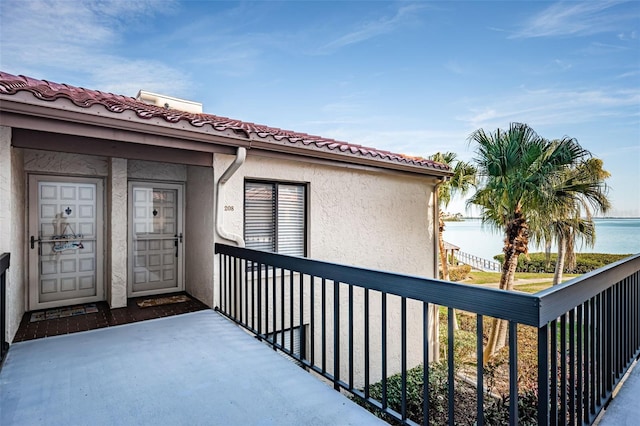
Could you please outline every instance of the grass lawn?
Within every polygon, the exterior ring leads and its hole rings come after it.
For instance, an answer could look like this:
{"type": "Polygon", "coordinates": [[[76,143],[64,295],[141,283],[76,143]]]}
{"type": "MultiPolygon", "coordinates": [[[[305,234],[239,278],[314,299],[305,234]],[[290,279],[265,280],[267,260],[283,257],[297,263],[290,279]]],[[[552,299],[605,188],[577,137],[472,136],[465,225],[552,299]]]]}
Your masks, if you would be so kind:
{"type": "MultiPolygon", "coordinates": [[[[521,273],[517,272],[515,275],[514,289],[530,293],[535,293],[552,286],[553,273],[521,273]],[[527,282],[518,283],[518,281],[526,281],[527,282]]],[[[500,279],[501,273],[497,272],[493,272],[471,271],[467,279],[464,280],[463,283],[480,285],[487,284],[492,284],[499,283],[500,279]]],[[[563,274],[563,281],[568,280],[580,275],[572,274],[563,274]]]]}

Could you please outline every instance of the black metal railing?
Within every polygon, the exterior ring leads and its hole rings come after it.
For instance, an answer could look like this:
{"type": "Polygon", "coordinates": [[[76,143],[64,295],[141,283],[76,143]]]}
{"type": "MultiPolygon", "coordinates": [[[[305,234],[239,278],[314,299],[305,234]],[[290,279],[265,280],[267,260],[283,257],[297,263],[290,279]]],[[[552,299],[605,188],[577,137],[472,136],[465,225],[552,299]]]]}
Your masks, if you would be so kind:
{"type": "MultiPolygon", "coordinates": [[[[445,364],[447,369],[446,422],[454,424],[456,414],[456,390],[471,383],[476,425],[484,424],[487,404],[496,396],[486,392],[483,347],[483,321],[490,317],[508,320],[508,396],[503,401],[508,407],[508,424],[518,424],[519,397],[518,333],[519,327],[532,327],[537,337],[537,423],[542,424],[590,424],[608,401],[616,385],[640,352],[640,254],[536,294],[505,291],[373,270],[216,244],[220,298],[219,311],[278,350],[294,358],[301,366],[331,382],[335,390],[346,390],[365,403],[405,424],[428,424],[433,390],[427,384],[418,396],[409,394],[409,373],[412,367],[427,364],[438,357],[438,309],[447,311],[445,364]],[[454,309],[475,314],[475,373],[460,381],[455,358],[454,309]],[[421,419],[411,418],[412,399],[417,398],[424,414],[421,419]],[[298,330],[303,341],[294,347],[294,330],[298,330]],[[399,377],[399,389],[391,382],[399,377]]],[[[421,368],[421,383],[430,384],[430,368],[421,368]]]]}
{"type": "Polygon", "coordinates": [[[640,255],[635,255],[562,284],[549,288],[534,295],[540,299],[538,339],[539,406],[550,408],[539,412],[539,423],[544,424],[557,422],[563,424],[591,424],[610,399],[615,388],[640,353],[640,255]]]}
{"type": "Polygon", "coordinates": [[[495,272],[500,272],[502,269],[502,265],[495,261],[482,258],[465,252],[459,251],[455,251],[454,256],[459,262],[470,265],[471,267],[482,271],[495,272]]]}
{"type": "Polygon", "coordinates": [[[6,340],[6,336],[7,332],[6,327],[6,271],[8,270],[10,262],[10,253],[4,253],[0,255],[0,367],[1,367],[9,348],[9,344],[6,340]]]}

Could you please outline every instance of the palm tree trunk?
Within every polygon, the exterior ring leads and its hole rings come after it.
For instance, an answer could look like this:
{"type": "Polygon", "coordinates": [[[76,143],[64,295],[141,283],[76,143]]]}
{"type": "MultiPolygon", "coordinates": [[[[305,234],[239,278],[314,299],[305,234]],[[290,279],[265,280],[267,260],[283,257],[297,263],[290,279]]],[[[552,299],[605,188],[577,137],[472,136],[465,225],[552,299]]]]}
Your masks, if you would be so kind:
{"type": "Polygon", "coordinates": [[[545,268],[549,268],[551,260],[551,251],[552,245],[551,241],[547,241],[545,244],[545,262],[546,260],[545,268]]]}
{"type": "MultiPolygon", "coordinates": [[[[508,327],[507,326],[507,321],[495,318],[492,321],[488,342],[484,352],[484,363],[488,362],[495,354],[500,349],[506,345],[508,327]]],[[[500,284],[500,289],[505,290],[513,290],[514,277],[517,265],[518,254],[506,254],[503,266],[500,284]]]]}
{"type": "Polygon", "coordinates": [[[562,235],[558,235],[558,250],[553,279],[553,285],[557,285],[562,281],[565,262],[566,253],[567,245],[567,239],[562,235]]]}
{"type": "MultiPolygon", "coordinates": [[[[519,212],[516,212],[515,217],[507,226],[506,231],[505,246],[503,250],[505,254],[505,258],[503,266],[499,288],[503,290],[511,291],[513,289],[518,260],[519,255],[527,253],[528,239],[528,227],[524,218],[519,212]]],[[[487,363],[495,354],[500,349],[506,345],[507,333],[507,321],[496,318],[493,318],[492,324],[487,345],[484,351],[484,362],[487,363]]]]}
{"type": "Polygon", "coordinates": [[[572,228],[570,235],[566,242],[565,257],[565,263],[564,268],[570,270],[575,270],[576,266],[576,260],[575,245],[576,233],[575,228],[572,228]]]}

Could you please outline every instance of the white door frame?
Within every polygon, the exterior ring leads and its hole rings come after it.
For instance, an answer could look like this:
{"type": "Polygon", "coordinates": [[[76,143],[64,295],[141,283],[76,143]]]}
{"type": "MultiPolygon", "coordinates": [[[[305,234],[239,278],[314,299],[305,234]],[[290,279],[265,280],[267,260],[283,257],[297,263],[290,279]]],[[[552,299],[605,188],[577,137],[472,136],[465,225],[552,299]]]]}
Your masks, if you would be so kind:
{"type": "Polygon", "coordinates": [[[184,246],[183,242],[184,228],[184,185],[177,183],[171,183],[159,181],[152,181],[130,180],[128,184],[128,262],[127,285],[127,297],[135,297],[184,291],[185,287],[184,282],[184,246]],[[177,196],[177,228],[178,242],[177,251],[178,251],[176,272],[177,276],[177,287],[133,292],[134,251],[133,224],[133,199],[132,194],[134,186],[139,187],[167,189],[176,190],[177,196]]]}
{"type": "Polygon", "coordinates": [[[95,302],[105,300],[104,283],[104,193],[103,189],[104,183],[102,178],[77,177],[67,176],[36,174],[28,174],[28,237],[28,292],[28,311],[95,302]],[[40,262],[39,255],[41,251],[39,240],[41,236],[38,224],[39,212],[39,181],[79,183],[94,183],[96,187],[96,239],[95,243],[96,267],[96,296],[67,299],[47,302],[40,302],[40,286],[39,282],[40,262]],[[31,249],[31,236],[35,240],[31,249]]]}

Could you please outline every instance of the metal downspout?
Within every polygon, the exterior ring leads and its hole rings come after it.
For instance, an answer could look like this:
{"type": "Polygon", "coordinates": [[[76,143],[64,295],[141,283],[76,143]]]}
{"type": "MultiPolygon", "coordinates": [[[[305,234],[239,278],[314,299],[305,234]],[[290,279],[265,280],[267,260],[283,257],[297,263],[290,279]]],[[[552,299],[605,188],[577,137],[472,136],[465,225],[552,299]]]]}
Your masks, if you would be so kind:
{"type": "Polygon", "coordinates": [[[441,177],[439,181],[434,185],[433,195],[434,201],[434,207],[433,205],[434,213],[434,221],[435,241],[436,241],[434,253],[434,278],[439,280],[439,271],[438,266],[439,260],[439,205],[438,192],[439,186],[446,182],[450,178],[446,177],[441,177]]]}
{"type": "MultiPolygon", "coordinates": [[[[429,317],[430,329],[428,334],[431,341],[429,346],[430,354],[430,361],[439,362],[441,357],[439,355],[440,351],[439,320],[439,310],[437,306],[431,303],[429,305],[429,317]]],[[[438,182],[434,185],[433,194],[434,239],[435,243],[434,258],[434,278],[439,280],[439,272],[438,268],[439,258],[439,205],[438,192],[439,186],[448,180],[448,177],[441,177],[438,182]]]]}
{"type": "Polygon", "coordinates": [[[238,146],[235,160],[233,162],[225,171],[219,179],[216,186],[216,205],[215,216],[216,230],[219,236],[224,239],[235,242],[240,247],[244,247],[245,243],[244,238],[240,235],[229,232],[224,229],[224,224],[223,203],[220,201],[224,200],[224,185],[240,167],[244,164],[246,157],[246,148],[238,146]]]}

